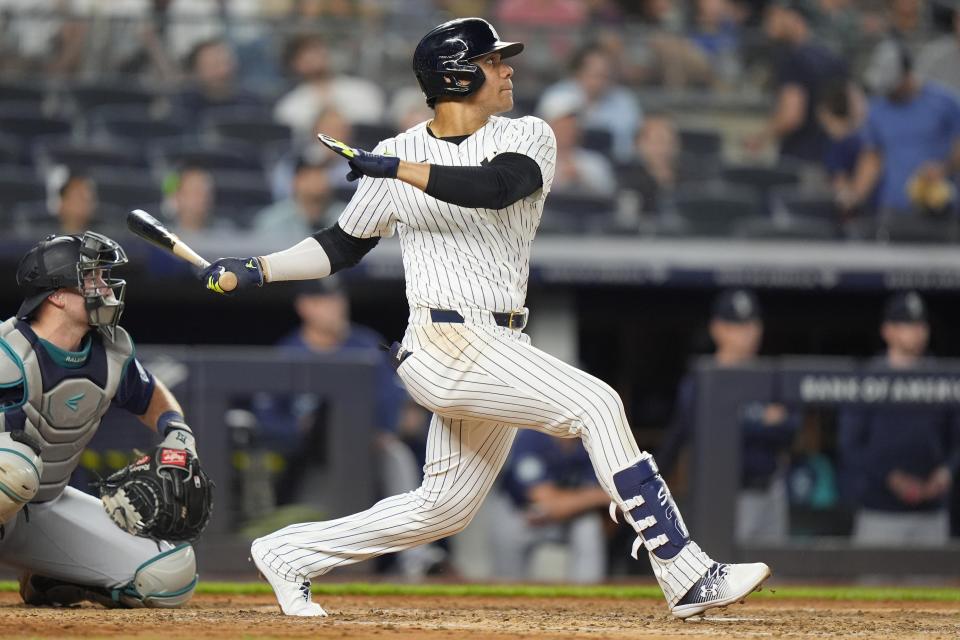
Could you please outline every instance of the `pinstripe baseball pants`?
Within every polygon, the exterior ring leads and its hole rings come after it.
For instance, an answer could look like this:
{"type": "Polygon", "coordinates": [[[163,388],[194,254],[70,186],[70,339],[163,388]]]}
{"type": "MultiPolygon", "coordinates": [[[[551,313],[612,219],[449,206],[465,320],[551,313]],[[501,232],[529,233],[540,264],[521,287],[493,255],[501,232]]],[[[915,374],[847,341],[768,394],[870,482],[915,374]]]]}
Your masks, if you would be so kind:
{"type": "Polygon", "coordinates": [[[633,463],[642,455],[630,430],[619,395],[605,383],[531,346],[528,335],[496,325],[487,311],[465,312],[466,323],[430,323],[426,310],[413,310],[403,346],[412,352],[397,370],[414,400],[435,413],[430,426],[424,480],[417,490],[383,499],[363,512],[331,521],[290,525],[262,539],[272,546],[265,558],[273,568],[291,580],[296,575],[313,578],[334,568],[450,536],[466,527],[477,512],[508,455],[517,428],[532,428],[560,437],[581,437],[601,484],[616,503],[624,504],[612,481],[613,474],[633,463]]]}

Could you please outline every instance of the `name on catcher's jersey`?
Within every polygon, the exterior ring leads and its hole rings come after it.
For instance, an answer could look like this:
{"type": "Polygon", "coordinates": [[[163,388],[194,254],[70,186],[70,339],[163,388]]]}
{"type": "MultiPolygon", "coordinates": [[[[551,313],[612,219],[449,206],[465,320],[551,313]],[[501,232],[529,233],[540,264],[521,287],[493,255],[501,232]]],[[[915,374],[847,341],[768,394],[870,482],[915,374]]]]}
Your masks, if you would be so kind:
{"type": "Polygon", "coordinates": [[[552,184],[556,159],[556,141],[550,126],[536,117],[518,118],[491,117],[485,125],[458,145],[432,136],[424,122],[395,137],[382,141],[374,153],[397,156],[402,160],[452,166],[479,166],[502,153],[512,152],[527,155],[539,164],[543,185],[540,190],[501,210],[465,208],[440,201],[399,180],[362,178],[357,191],[339,219],[340,228],[354,237],[388,237],[399,231],[406,279],[406,294],[410,307],[457,309],[475,308],[501,312],[522,309],[526,296],[531,245],[541,218],[545,198],[552,184]]]}

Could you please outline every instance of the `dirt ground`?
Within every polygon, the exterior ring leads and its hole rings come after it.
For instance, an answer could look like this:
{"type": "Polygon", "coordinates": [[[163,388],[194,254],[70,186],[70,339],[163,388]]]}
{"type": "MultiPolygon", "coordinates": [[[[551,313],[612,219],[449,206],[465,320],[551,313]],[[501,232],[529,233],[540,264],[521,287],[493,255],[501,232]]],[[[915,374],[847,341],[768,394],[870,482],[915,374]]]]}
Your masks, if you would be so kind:
{"type": "Polygon", "coordinates": [[[92,605],[66,609],[24,607],[15,593],[4,593],[0,595],[0,635],[4,638],[135,638],[139,639],[308,638],[496,639],[513,638],[657,638],[662,640],[704,638],[818,638],[853,637],[859,639],[892,638],[955,639],[960,637],[960,608],[955,603],[835,602],[807,600],[755,599],[712,614],[699,622],[684,622],[668,617],[663,602],[651,600],[615,600],[419,597],[330,597],[321,599],[329,618],[301,619],[282,616],[270,596],[197,596],[185,610],[106,610],[92,605]]]}

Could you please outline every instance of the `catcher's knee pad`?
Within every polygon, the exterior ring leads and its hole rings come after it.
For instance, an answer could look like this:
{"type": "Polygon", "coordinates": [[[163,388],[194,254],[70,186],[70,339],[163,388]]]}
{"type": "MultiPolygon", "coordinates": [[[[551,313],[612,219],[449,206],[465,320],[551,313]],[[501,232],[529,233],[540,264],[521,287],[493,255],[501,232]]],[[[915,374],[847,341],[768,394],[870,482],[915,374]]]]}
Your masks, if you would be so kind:
{"type": "Polygon", "coordinates": [[[13,519],[22,508],[35,497],[40,487],[40,477],[43,471],[42,460],[27,436],[21,432],[0,432],[0,525],[13,519]]]}
{"type": "Polygon", "coordinates": [[[191,545],[183,543],[152,558],[139,567],[130,583],[118,591],[115,597],[129,606],[136,606],[158,608],[173,608],[181,606],[190,600],[196,587],[198,580],[195,551],[191,545]]]}
{"type": "Polygon", "coordinates": [[[615,473],[613,479],[617,491],[623,503],[620,507],[624,510],[626,518],[640,536],[633,552],[636,557],[640,538],[649,551],[662,560],[670,559],[677,555],[689,541],[689,533],[669,490],[650,454],[645,455],[631,465],[615,473]]]}

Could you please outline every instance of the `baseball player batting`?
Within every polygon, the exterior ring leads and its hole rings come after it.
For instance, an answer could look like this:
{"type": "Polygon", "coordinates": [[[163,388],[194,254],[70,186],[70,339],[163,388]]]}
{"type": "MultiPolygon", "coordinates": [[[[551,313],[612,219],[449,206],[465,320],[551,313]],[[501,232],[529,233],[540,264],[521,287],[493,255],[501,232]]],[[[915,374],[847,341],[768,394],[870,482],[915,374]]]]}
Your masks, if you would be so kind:
{"type": "Polygon", "coordinates": [[[522,52],[522,43],[502,42],[492,26],[479,17],[450,21],[431,30],[419,43],[413,57],[413,69],[435,117],[381,143],[370,153],[321,135],[321,141],[349,161],[351,179],[360,179],[358,190],[336,224],[286,250],[266,256],[218,259],[202,275],[210,288],[224,272],[238,275],[238,291],[276,281],[319,278],[354,265],[383,238],[399,231],[410,314],[405,337],[392,350],[399,375],[413,398],[433,413],[423,483],[416,491],[384,499],[365,511],[333,521],[295,524],[252,542],[252,560],[272,586],[286,615],[326,616],[310,596],[310,580],[335,568],[443,538],[461,531],[472,520],[505,461],[518,428],[532,428],[560,437],[580,437],[600,482],[612,500],[611,515],[619,509],[638,535],[633,556],[644,545],[672,615],[684,618],[743,599],[771,575],[767,565],[716,563],[692,540],[651,455],[638,449],[617,393],[609,385],[533,347],[524,332],[530,249],[554,175],[556,144],[552,129],[541,119],[497,117],[513,107],[513,70],[505,60],[522,52]]]}
{"type": "Polygon", "coordinates": [[[210,517],[211,485],[197,463],[194,436],[183,419],[181,407],[169,390],[138,362],[131,337],[118,324],[124,305],[125,281],[111,277],[112,270],[127,262],[123,249],[108,237],[89,231],[81,235],[52,235],[34,246],[18,264],[17,281],[25,297],[17,315],[0,324],[0,564],[20,571],[20,592],[27,605],[70,605],[86,599],[110,607],[177,607],[190,600],[197,582],[196,557],[189,541],[199,535],[210,517]],[[103,481],[100,500],[66,485],[110,405],[125,409],[165,436],[159,448],[103,481]]]}

